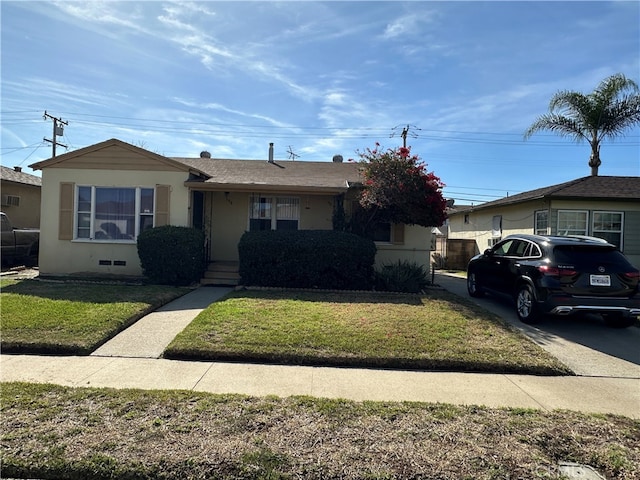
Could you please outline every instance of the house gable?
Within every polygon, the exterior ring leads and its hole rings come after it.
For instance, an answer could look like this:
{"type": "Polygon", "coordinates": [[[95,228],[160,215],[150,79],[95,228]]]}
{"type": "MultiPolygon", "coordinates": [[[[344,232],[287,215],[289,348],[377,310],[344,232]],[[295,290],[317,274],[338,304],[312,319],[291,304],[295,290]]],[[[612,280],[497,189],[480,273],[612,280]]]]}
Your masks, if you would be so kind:
{"type": "Polygon", "coordinates": [[[51,159],[36,163],[30,166],[33,170],[48,168],[83,169],[94,169],[118,171],[162,171],[177,172],[182,171],[187,172],[192,169],[184,164],[116,139],[112,139],[104,142],[70,152],[51,159]]]}

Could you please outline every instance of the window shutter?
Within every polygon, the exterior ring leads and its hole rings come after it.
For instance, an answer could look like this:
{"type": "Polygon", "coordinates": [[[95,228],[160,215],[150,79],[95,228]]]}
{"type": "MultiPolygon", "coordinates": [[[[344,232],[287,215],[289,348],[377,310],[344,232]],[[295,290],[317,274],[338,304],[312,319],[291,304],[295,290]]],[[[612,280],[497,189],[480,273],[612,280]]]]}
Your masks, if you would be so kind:
{"type": "Polygon", "coordinates": [[[392,224],[392,243],[397,245],[401,245],[404,244],[404,233],[405,225],[403,224],[392,224]]]}
{"type": "Polygon", "coordinates": [[[59,234],[58,236],[59,240],[71,240],[73,239],[74,191],[75,183],[60,183],[59,221],[59,234]]]}
{"type": "Polygon", "coordinates": [[[155,227],[167,225],[169,224],[170,202],[170,185],[157,185],[156,188],[155,222],[155,227]]]}

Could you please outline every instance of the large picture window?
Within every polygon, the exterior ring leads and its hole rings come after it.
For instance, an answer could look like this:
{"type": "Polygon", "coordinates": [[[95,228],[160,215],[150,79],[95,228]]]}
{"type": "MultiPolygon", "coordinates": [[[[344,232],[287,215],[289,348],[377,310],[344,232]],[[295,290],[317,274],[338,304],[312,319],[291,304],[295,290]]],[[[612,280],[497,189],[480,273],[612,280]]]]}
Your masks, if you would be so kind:
{"type": "Polygon", "coordinates": [[[573,235],[588,235],[588,211],[570,210],[558,210],[558,224],[557,233],[562,236],[573,235]]]}
{"type": "Polygon", "coordinates": [[[250,200],[249,225],[250,231],[271,230],[297,230],[299,225],[300,205],[299,198],[293,197],[272,197],[252,196],[250,200]]]}
{"type": "Polygon", "coordinates": [[[77,192],[75,239],[114,241],[135,241],[139,233],[154,226],[154,188],[144,188],[138,187],[132,188],[112,187],[78,186],[77,192]]]}
{"type": "Polygon", "coordinates": [[[593,212],[593,221],[592,232],[593,236],[605,239],[607,241],[615,245],[622,250],[623,226],[623,212],[595,211],[597,212],[593,212]]]}

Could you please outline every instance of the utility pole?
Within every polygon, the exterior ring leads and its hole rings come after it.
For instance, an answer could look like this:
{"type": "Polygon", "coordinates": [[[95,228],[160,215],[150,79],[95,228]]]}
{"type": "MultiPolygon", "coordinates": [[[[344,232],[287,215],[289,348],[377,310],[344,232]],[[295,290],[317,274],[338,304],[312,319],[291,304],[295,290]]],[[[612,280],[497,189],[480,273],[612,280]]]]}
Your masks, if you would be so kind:
{"type": "Polygon", "coordinates": [[[57,118],[49,114],[45,110],[43,117],[44,120],[51,119],[53,122],[53,130],[52,139],[43,138],[43,140],[52,144],[52,158],[56,158],[56,146],[59,145],[65,148],[69,148],[66,145],[57,142],[57,136],[62,136],[64,132],[64,128],[63,125],[68,125],[68,122],[64,121],[60,118],[57,118]]]}
{"type": "MultiPolygon", "coordinates": [[[[407,148],[407,137],[409,136],[413,138],[418,138],[417,134],[412,132],[412,133],[409,132],[412,127],[414,131],[415,130],[422,130],[414,125],[411,125],[407,124],[402,130],[401,136],[403,140],[403,148],[407,148]]],[[[396,126],[391,130],[395,131],[400,126],[396,126]]],[[[393,137],[397,134],[395,132],[391,134],[391,137],[393,137]]]]}
{"type": "Polygon", "coordinates": [[[405,128],[404,126],[401,136],[403,139],[403,147],[406,148],[407,135],[409,131],[410,126],[408,124],[405,128]]]}

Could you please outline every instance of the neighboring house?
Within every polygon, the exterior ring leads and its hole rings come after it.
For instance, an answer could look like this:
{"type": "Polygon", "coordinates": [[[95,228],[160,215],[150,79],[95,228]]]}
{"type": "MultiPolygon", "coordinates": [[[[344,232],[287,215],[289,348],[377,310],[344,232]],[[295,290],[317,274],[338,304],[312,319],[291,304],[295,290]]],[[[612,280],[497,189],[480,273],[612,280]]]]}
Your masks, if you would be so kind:
{"type": "Polygon", "coordinates": [[[449,213],[449,239],[470,239],[476,242],[476,254],[490,247],[509,234],[524,233],[559,235],[585,235],[603,238],[619,247],[635,266],[640,266],[640,177],[588,176],[560,184],[533,190],[449,213]]]}
{"type": "Polygon", "coordinates": [[[438,228],[433,229],[436,236],[435,248],[431,256],[433,265],[437,268],[444,269],[461,270],[465,270],[469,259],[475,254],[476,250],[475,241],[466,239],[450,239],[448,235],[450,230],[449,225],[451,215],[459,211],[469,209],[468,205],[454,205],[453,200],[448,200],[448,204],[446,210],[447,218],[443,224],[438,228]]]}
{"type": "Polygon", "coordinates": [[[22,172],[21,167],[8,168],[4,166],[0,166],[0,178],[1,206],[2,212],[6,213],[15,228],[39,228],[40,224],[41,196],[41,178],[37,176],[22,172]]]}
{"type": "MultiPolygon", "coordinates": [[[[207,241],[206,253],[212,265],[235,264],[237,273],[238,252],[237,245],[244,231],[272,229],[333,229],[332,216],[335,203],[342,202],[348,211],[361,183],[358,163],[338,161],[338,156],[331,162],[279,161],[273,160],[273,145],[269,149],[268,160],[245,160],[213,159],[206,151],[198,158],[169,158],[115,139],[113,139],[34,164],[30,168],[42,170],[42,214],[39,270],[44,275],[142,275],[136,244],[137,235],[145,228],[164,225],[190,226],[204,230],[207,241]]],[[[416,226],[388,225],[377,242],[376,264],[405,259],[428,267],[432,229],[416,226]]]]}

